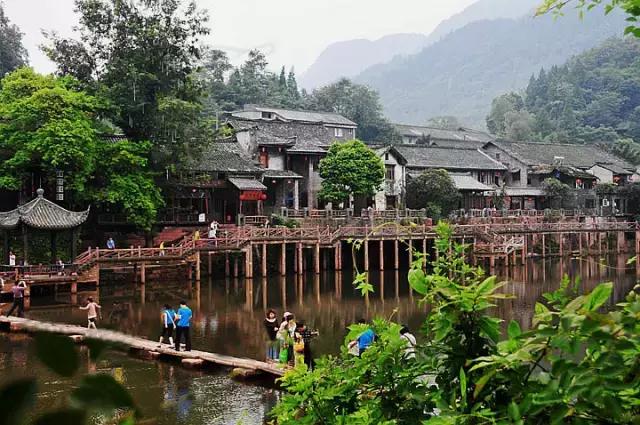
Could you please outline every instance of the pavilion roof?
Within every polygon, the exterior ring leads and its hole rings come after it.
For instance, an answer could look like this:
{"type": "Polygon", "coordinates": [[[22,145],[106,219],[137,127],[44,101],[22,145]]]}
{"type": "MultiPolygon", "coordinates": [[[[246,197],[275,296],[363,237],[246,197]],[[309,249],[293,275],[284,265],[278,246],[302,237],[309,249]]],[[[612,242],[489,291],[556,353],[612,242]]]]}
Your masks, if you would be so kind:
{"type": "Polygon", "coordinates": [[[88,217],[89,213],[89,209],[84,211],[76,212],[67,210],[59,205],[45,198],[43,189],[38,189],[36,198],[25,204],[20,206],[13,210],[5,212],[0,212],[0,229],[11,229],[16,227],[21,223],[36,229],[59,230],[70,229],[78,226],[84,223],[88,217]]]}

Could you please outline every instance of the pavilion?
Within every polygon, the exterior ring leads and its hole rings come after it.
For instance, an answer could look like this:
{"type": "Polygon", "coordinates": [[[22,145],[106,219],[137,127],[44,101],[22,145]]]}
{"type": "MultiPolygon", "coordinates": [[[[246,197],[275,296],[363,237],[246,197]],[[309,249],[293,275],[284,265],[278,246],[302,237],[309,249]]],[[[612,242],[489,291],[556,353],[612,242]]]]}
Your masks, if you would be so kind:
{"type": "Polygon", "coordinates": [[[40,188],[37,192],[37,197],[27,203],[7,212],[0,212],[0,229],[4,234],[4,264],[8,264],[10,248],[9,244],[10,232],[19,227],[22,233],[23,241],[23,262],[28,265],[28,241],[29,229],[49,232],[51,243],[51,264],[55,264],[57,257],[56,236],[59,231],[72,230],[72,261],[77,257],[77,250],[78,228],[88,219],[89,209],[79,212],[69,211],[44,197],[44,190],[40,188]]]}

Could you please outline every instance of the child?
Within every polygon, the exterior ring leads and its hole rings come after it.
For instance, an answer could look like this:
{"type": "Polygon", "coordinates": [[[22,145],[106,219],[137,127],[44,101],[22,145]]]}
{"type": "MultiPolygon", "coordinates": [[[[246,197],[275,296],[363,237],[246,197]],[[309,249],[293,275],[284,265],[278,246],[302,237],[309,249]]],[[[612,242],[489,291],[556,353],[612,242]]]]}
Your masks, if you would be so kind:
{"type": "Polygon", "coordinates": [[[98,316],[97,310],[101,310],[101,306],[94,302],[93,297],[88,297],[88,302],[86,306],[79,308],[82,310],[88,310],[88,329],[94,328],[92,329],[97,329],[96,324],[96,320],[98,316]]]}
{"type": "Polygon", "coordinates": [[[158,348],[161,348],[162,344],[165,340],[166,337],[172,347],[174,344],[173,337],[173,333],[175,326],[175,318],[176,314],[174,310],[166,303],[163,310],[161,314],[162,332],[160,339],[158,348]]]}
{"type": "Polygon", "coordinates": [[[279,328],[276,317],[276,312],[271,308],[267,313],[266,319],[265,317],[264,321],[264,325],[267,332],[268,339],[267,344],[267,361],[278,361],[279,357],[279,352],[277,335],[279,328]]]}

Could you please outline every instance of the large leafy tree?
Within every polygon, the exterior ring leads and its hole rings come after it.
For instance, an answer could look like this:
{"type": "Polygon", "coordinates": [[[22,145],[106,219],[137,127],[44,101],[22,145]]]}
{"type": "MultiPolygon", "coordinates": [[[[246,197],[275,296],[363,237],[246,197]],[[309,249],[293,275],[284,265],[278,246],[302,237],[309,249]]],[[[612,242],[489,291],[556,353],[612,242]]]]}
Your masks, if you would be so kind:
{"type": "Polygon", "coordinates": [[[326,201],[336,203],[346,202],[350,196],[359,197],[369,197],[374,195],[379,191],[384,180],[384,164],[381,158],[372,150],[359,140],[353,140],[345,142],[336,142],[331,145],[326,157],[320,161],[320,175],[323,179],[321,190],[319,194],[320,198],[326,201]]]}
{"type": "Polygon", "coordinates": [[[84,204],[93,202],[113,204],[125,212],[131,222],[144,228],[149,228],[162,201],[149,173],[146,158],[151,147],[148,142],[131,142],[127,140],[104,141],[99,134],[108,129],[102,120],[109,110],[107,101],[81,91],[79,82],[71,77],[56,78],[37,74],[29,68],[22,68],[4,77],[0,91],[0,187],[13,190],[21,189],[22,183],[32,175],[38,176],[45,185],[52,182],[56,175],[56,171],[62,171],[65,177],[66,187],[72,191],[74,204],[84,204]]]}
{"type": "Polygon", "coordinates": [[[438,169],[431,169],[424,172],[419,176],[408,180],[406,192],[406,203],[408,208],[417,209],[426,209],[430,217],[437,219],[448,216],[449,213],[458,207],[461,196],[454,183],[451,177],[446,170],[438,169]]]}
{"type": "Polygon", "coordinates": [[[132,140],[152,140],[157,160],[176,161],[203,137],[208,126],[201,119],[201,88],[194,76],[195,66],[201,59],[201,37],[209,32],[207,26],[208,16],[197,8],[194,1],[172,0],[139,0],[131,1],[109,0],[76,0],[76,11],[79,15],[78,40],[64,39],[49,34],[50,44],[44,50],[57,65],[59,74],[74,76],[95,91],[103,94],[117,107],[112,119],[132,140]]]}
{"type": "Polygon", "coordinates": [[[28,59],[28,54],[22,43],[22,37],[23,35],[18,27],[10,22],[8,18],[5,14],[4,7],[0,3],[0,77],[22,66],[27,65],[28,59]]]}
{"type": "Polygon", "coordinates": [[[334,112],[342,115],[358,124],[358,138],[370,142],[392,143],[397,137],[393,128],[384,116],[378,93],[366,86],[354,83],[348,79],[344,78],[334,83],[317,89],[305,97],[304,107],[309,110],[334,112]]]}

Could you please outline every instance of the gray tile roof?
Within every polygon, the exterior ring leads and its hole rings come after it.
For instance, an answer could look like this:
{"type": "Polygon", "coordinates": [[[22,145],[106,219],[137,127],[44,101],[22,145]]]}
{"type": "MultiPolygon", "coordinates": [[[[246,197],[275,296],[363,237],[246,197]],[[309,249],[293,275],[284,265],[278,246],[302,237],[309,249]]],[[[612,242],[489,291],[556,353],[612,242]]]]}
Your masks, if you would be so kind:
{"type": "Polygon", "coordinates": [[[270,120],[267,118],[262,118],[262,112],[274,114],[275,118],[286,121],[293,121],[313,123],[320,123],[329,125],[333,125],[349,127],[356,127],[357,124],[341,115],[333,112],[323,112],[300,110],[292,110],[256,105],[245,105],[243,110],[239,111],[235,111],[230,114],[235,117],[256,120],[270,120]]]}
{"type": "Polygon", "coordinates": [[[484,153],[477,149],[458,149],[409,145],[395,145],[395,150],[401,154],[407,162],[407,168],[412,169],[416,169],[439,168],[447,170],[506,170],[506,167],[494,160],[484,153]]]}
{"type": "Polygon", "coordinates": [[[632,175],[633,171],[624,168],[617,164],[598,163],[597,165],[610,171],[615,174],[624,175],[632,175]]]}
{"type": "Polygon", "coordinates": [[[430,136],[431,140],[469,141],[472,142],[487,142],[494,139],[493,135],[477,130],[475,130],[462,127],[455,130],[449,130],[424,126],[401,124],[393,124],[393,125],[397,132],[404,136],[413,137],[430,136]]]}
{"type": "Polygon", "coordinates": [[[284,178],[293,179],[301,179],[304,177],[290,170],[285,170],[266,169],[264,172],[264,178],[281,179],[286,179],[284,178]]]}
{"type": "Polygon", "coordinates": [[[296,144],[297,138],[296,136],[291,136],[287,137],[279,136],[262,132],[257,132],[256,138],[259,146],[292,146],[296,144]]]}
{"type": "Polygon", "coordinates": [[[240,145],[234,140],[226,140],[224,141],[216,141],[211,143],[203,149],[202,153],[185,164],[185,168],[193,171],[214,172],[239,173],[260,173],[261,169],[252,161],[244,156],[245,154],[240,145]]]}
{"type": "Polygon", "coordinates": [[[38,229],[57,230],[70,229],[78,226],[84,223],[88,217],[89,213],[89,209],[79,212],[69,211],[44,197],[44,191],[38,188],[38,196],[29,202],[11,211],[5,212],[0,212],[0,228],[10,229],[15,227],[21,222],[30,227],[38,229]]]}
{"type": "Polygon", "coordinates": [[[498,141],[492,141],[493,144],[511,156],[530,166],[554,164],[558,162],[558,158],[562,158],[562,165],[584,169],[588,169],[597,164],[607,164],[631,171],[635,169],[632,165],[620,158],[593,145],[560,144],[544,143],[533,143],[498,141]]]}
{"type": "Polygon", "coordinates": [[[266,186],[257,180],[250,178],[239,178],[233,177],[228,179],[228,181],[239,190],[253,190],[262,191],[267,190],[266,186]]]}
{"type": "Polygon", "coordinates": [[[466,191],[473,191],[475,192],[480,191],[484,192],[489,191],[494,191],[495,189],[480,182],[473,177],[468,173],[449,173],[455,185],[459,190],[466,191]]]}

